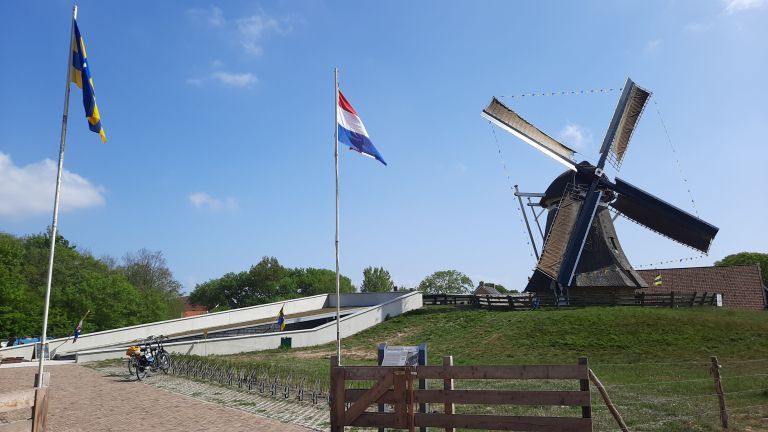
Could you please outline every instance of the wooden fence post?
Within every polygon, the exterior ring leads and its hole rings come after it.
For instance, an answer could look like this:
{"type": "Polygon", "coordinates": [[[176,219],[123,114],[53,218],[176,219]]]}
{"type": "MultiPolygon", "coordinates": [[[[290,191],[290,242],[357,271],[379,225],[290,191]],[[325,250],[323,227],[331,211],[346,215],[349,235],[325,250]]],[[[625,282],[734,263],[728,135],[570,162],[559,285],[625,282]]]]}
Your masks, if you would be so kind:
{"type": "Polygon", "coordinates": [[[670,307],[673,308],[675,307],[675,293],[676,292],[672,291],[670,293],[670,307]]]}
{"type": "MultiPolygon", "coordinates": [[[[587,379],[580,379],[580,390],[590,392],[590,386],[588,376],[587,379]]],[[[582,418],[591,418],[591,403],[590,406],[582,406],[582,418]]],[[[586,357],[580,357],[578,363],[580,365],[584,365],[589,371],[588,360],[586,357]]]]}
{"type": "Polygon", "coordinates": [[[32,432],[45,432],[47,425],[47,417],[49,401],[48,394],[48,387],[40,387],[35,389],[35,401],[32,412],[32,432]]]}
{"type": "Polygon", "coordinates": [[[720,371],[719,372],[720,366],[718,360],[716,356],[711,356],[711,373],[713,374],[714,380],[715,389],[718,396],[720,409],[720,416],[723,430],[728,430],[728,418],[722,385],[720,371]]]}
{"type": "MultiPolygon", "coordinates": [[[[454,412],[454,403],[444,403],[444,410],[445,414],[452,415],[454,412]]],[[[443,356],[443,367],[453,366],[453,356],[443,356]]],[[[444,379],[444,390],[453,390],[453,379],[444,379]]],[[[455,432],[455,428],[445,428],[445,432],[455,432]]]]}
{"type": "Polygon", "coordinates": [[[330,418],[331,422],[331,432],[340,432],[344,431],[343,421],[345,412],[345,382],[344,369],[339,367],[338,356],[331,356],[330,360],[331,380],[331,386],[330,390],[331,404],[330,418]]]}
{"type": "Polygon", "coordinates": [[[591,382],[596,386],[604,401],[609,410],[619,426],[622,432],[629,432],[629,430],[620,414],[613,404],[608,395],[607,392],[602,384],[590,368],[589,371],[589,377],[591,382]]]}

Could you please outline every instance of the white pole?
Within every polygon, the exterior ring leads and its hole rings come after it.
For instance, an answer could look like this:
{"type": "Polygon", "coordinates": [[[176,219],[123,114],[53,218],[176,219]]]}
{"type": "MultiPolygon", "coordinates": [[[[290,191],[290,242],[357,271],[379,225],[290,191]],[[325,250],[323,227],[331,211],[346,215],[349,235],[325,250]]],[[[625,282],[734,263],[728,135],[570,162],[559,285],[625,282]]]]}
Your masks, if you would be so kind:
{"type": "Polygon", "coordinates": [[[65,96],[61,130],[57,177],[56,183],[52,224],[50,234],[50,246],[44,309],[38,371],[36,387],[42,387],[43,383],[43,376],[48,319],[54,260],[55,245],[57,232],[58,215],[65,146],[66,138],[68,114],[70,90],[72,54],[72,43],[74,36],[74,22],[77,16],[77,7],[76,4],[73,8],[72,21],[69,44],[67,48],[67,64],[65,96]]]}
{"type": "Polygon", "coordinates": [[[335,139],[335,149],[334,153],[335,161],[336,210],[335,248],[336,280],[336,325],[337,353],[338,365],[341,366],[341,347],[340,324],[340,280],[339,257],[339,164],[338,141],[338,116],[339,96],[338,73],[338,69],[334,68],[335,82],[335,105],[334,109],[335,115],[334,135],[335,139]]]}

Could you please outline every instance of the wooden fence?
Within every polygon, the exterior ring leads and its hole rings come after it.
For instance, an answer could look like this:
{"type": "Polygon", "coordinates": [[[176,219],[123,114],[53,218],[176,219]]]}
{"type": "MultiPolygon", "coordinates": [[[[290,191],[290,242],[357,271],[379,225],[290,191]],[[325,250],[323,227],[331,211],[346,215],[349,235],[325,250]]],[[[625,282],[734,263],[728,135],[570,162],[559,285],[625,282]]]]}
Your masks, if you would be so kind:
{"type": "Polygon", "coordinates": [[[513,294],[497,296],[484,295],[424,294],[423,301],[425,305],[472,305],[479,308],[513,310],[524,310],[544,307],[622,306],[657,307],[672,307],[717,306],[717,293],[683,293],[671,291],[670,293],[647,293],[625,294],[609,291],[592,293],[588,295],[573,295],[568,297],[568,304],[559,304],[554,296],[538,295],[531,293],[513,294]]]}
{"type": "Polygon", "coordinates": [[[44,432],[46,428],[46,424],[48,407],[48,387],[34,388],[6,393],[0,394],[0,413],[8,412],[32,408],[32,415],[30,419],[15,421],[10,423],[0,424],[0,432],[44,432]]]}
{"type": "Polygon", "coordinates": [[[413,430],[417,427],[434,427],[452,431],[456,428],[471,429],[558,432],[592,432],[592,426],[588,363],[586,358],[580,359],[578,364],[566,365],[462,366],[453,366],[451,357],[445,357],[443,366],[417,366],[395,367],[365,366],[339,366],[335,355],[331,360],[331,432],[343,431],[346,426],[392,428],[413,430]],[[580,389],[576,391],[454,390],[453,379],[496,380],[578,380],[580,389]],[[454,404],[483,405],[554,406],[581,407],[581,416],[559,417],[455,414],[454,404]],[[420,379],[439,380],[443,381],[443,389],[421,390],[415,388],[414,381],[420,379]],[[423,402],[444,405],[444,412],[417,412],[417,406],[423,402]],[[347,388],[348,381],[375,381],[370,388],[347,388]],[[394,406],[394,412],[375,412],[377,404],[388,404],[394,406]]]}

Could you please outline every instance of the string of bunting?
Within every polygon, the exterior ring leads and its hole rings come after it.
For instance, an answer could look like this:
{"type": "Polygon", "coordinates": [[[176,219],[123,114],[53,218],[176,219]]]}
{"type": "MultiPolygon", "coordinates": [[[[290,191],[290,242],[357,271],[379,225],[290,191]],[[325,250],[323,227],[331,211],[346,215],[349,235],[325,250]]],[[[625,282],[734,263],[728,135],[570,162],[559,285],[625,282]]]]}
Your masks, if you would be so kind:
{"type": "MultiPolygon", "coordinates": [[[[498,154],[503,168],[504,174],[507,180],[511,191],[513,191],[513,184],[506,164],[496,132],[491,122],[488,122],[495,142],[497,147],[498,154]]],[[[528,238],[527,233],[523,229],[523,233],[526,244],[529,248],[529,255],[535,260],[533,253],[531,252],[532,246],[528,238]]],[[[521,226],[524,226],[525,224],[521,210],[518,205],[514,207],[516,207],[521,226]]]]}
{"type": "Polygon", "coordinates": [[[652,99],[658,116],[668,142],[673,154],[679,174],[684,183],[692,205],[695,215],[699,217],[695,201],[692,194],[688,180],[684,173],[675,147],[672,142],[669,132],[660,110],[656,97],[653,97],[652,99]]]}
{"type": "Polygon", "coordinates": [[[589,94],[604,94],[623,91],[623,86],[618,88],[609,88],[587,89],[579,90],[557,91],[537,92],[525,93],[510,95],[502,95],[501,98],[511,98],[509,99],[518,98],[531,97],[554,96],[586,95],[589,94]]]}

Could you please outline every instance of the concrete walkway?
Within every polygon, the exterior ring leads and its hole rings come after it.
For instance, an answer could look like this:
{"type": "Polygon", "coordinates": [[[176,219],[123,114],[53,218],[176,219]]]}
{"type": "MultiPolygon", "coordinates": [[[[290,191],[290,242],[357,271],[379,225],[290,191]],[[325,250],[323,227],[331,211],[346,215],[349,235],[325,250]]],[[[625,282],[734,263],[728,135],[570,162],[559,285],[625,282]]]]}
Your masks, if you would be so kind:
{"type": "MultiPolygon", "coordinates": [[[[48,432],[78,432],[121,431],[150,428],[171,432],[186,432],[224,430],[233,432],[261,430],[295,432],[311,430],[241,411],[205,402],[166,391],[121,377],[108,376],[98,371],[75,365],[60,365],[46,368],[51,374],[51,397],[49,409],[48,432]]],[[[0,393],[32,387],[36,368],[11,368],[1,367],[0,372],[0,393]]]]}

